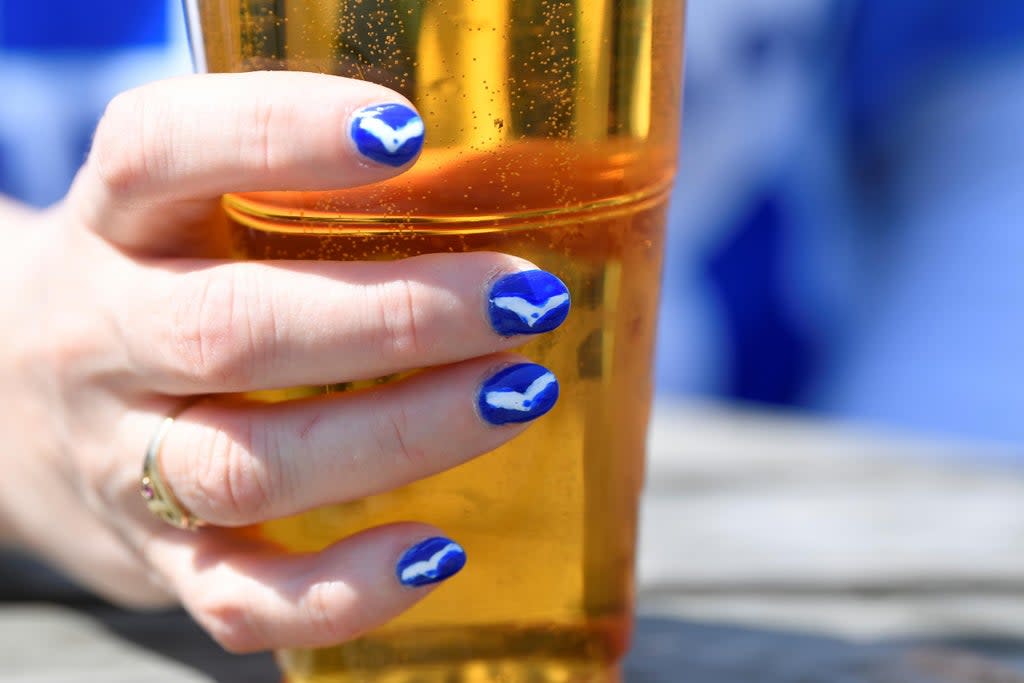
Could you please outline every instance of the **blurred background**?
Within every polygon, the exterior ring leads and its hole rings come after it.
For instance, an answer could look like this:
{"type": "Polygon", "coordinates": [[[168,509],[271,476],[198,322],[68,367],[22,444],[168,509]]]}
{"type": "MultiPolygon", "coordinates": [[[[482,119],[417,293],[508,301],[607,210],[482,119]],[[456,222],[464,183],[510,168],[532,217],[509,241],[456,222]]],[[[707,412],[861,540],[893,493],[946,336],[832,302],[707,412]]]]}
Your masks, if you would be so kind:
{"type": "MultiPolygon", "coordinates": [[[[687,84],[681,171],[673,203],[657,367],[658,395],[665,400],[689,397],[762,404],[944,438],[1024,445],[1024,81],[1024,1],[1012,0],[692,0],[689,8],[687,84]]],[[[0,0],[0,192],[42,206],[62,196],[88,148],[95,124],[110,96],[139,83],[191,70],[178,0],[0,0]]]]}
{"type": "Polygon", "coordinates": [[[1024,3],[1019,0],[694,0],[689,7],[687,82],[681,171],[674,205],[660,343],[659,388],[663,395],[694,394],[773,404],[937,436],[1024,444],[1024,163],[1024,3]]]}

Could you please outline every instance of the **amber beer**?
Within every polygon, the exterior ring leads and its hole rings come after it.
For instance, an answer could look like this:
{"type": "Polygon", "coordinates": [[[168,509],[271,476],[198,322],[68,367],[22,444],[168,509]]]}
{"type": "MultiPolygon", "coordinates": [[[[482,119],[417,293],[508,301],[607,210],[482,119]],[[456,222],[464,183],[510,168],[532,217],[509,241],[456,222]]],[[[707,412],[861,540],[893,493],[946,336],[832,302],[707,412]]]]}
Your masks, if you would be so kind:
{"type": "Polygon", "coordinates": [[[678,147],[683,0],[186,0],[197,67],[211,71],[282,69],[323,72],[376,81],[400,91],[416,103],[426,122],[426,146],[417,165],[399,179],[343,191],[238,194],[223,199],[240,258],[395,259],[424,253],[490,250],[519,255],[563,278],[573,295],[572,313],[561,329],[525,344],[521,352],[556,372],[562,387],[558,406],[512,443],[469,463],[399,490],[261,526],[256,532],[295,551],[316,550],[363,528],[404,519],[435,524],[465,546],[470,560],[466,569],[409,612],[354,642],[324,649],[285,651],[278,657],[289,680],[298,683],[613,683],[630,634],[637,503],[641,486],[651,386],[651,364],[666,204],[678,147]]]}

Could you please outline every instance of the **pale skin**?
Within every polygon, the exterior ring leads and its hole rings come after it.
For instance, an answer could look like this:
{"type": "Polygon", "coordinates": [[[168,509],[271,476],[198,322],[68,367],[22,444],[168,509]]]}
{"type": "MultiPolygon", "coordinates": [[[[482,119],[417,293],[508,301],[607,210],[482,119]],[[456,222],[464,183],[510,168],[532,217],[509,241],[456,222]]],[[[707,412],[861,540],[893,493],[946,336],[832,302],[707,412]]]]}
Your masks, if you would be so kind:
{"type": "Polygon", "coordinates": [[[0,299],[0,395],[6,397],[0,419],[0,541],[36,554],[109,599],[137,608],[182,604],[221,645],[234,652],[343,642],[403,612],[432,589],[403,587],[394,577],[395,563],[406,547],[445,531],[412,521],[366,531],[314,555],[290,556],[235,540],[229,529],[383,491],[457,465],[514,438],[524,425],[489,426],[475,413],[473,397],[484,377],[517,358],[505,352],[524,340],[493,333],[485,317],[488,285],[499,276],[535,267],[522,259],[491,253],[434,255],[387,263],[325,262],[234,262],[212,257],[209,223],[224,192],[267,189],[325,189],[364,184],[403,172],[361,158],[346,134],[349,115],[364,105],[405,101],[391,90],[367,83],[299,72],[195,76],[152,84],[115,98],[99,125],[91,152],[64,201],[40,212],[0,199],[0,275],[5,296],[0,299]],[[164,475],[184,506],[212,525],[195,534],[172,528],[149,514],[138,492],[142,454],[163,417],[186,406],[164,441],[161,458],[164,475]],[[435,368],[408,381],[352,396],[337,395],[277,406],[217,399],[223,393],[370,378],[422,366],[435,368]]]}

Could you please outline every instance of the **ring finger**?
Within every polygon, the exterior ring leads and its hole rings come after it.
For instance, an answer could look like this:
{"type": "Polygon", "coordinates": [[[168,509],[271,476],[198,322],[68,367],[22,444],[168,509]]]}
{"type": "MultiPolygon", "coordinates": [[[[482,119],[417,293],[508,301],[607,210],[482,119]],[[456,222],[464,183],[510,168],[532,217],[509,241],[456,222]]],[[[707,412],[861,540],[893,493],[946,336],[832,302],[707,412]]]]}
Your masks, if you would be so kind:
{"type": "Polygon", "coordinates": [[[275,404],[213,401],[197,404],[180,415],[163,442],[160,458],[164,479],[186,509],[207,522],[222,526],[245,525],[292,514],[318,506],[351,500],[393,488],[452,467],[500,445],[518,434],[526,423],[546,413],[558,398],[556,377],[541,365],[520,362],[516,356],[494,356],[423,372],[398,383],[367,390],[275,404]]]}

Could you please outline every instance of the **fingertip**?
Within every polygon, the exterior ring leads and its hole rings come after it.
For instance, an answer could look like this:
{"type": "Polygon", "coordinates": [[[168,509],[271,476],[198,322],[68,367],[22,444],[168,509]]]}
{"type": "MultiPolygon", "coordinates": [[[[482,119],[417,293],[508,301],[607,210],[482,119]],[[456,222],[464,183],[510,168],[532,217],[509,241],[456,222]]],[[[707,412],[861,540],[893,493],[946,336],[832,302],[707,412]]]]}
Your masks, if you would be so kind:
{"type": "Polygon", "coordinates": [[[544,366],[529,362],[523,362],[503,367],[485,380],[478,390],[476,400],[477,413],[484,422],[496,426],[530,422],[548,413],[554,406],[558,399],[560,391],[559,383],[554,373],[544,366]]]}
{"type": "Polygon", "coordinates": [[[491,283],[487,299],[489,321],[494,331],[501,336],[533,335],[548,332],[557,328],[567,319],[571,306],[571,294],[564,282],[552,273],[534,267],[501,276],[491,283]]]}
{"type": "Polygon", "coordinates": [[[365,106],[355,110],[349,118],[347,129],[353,148],[364,158],[377,164],[393,168],[399,168],[407,165],[419,156],[423,146],[425,129],[423,120],[415,109],[404,103],[390,102],[365,106]]]}
{"type": "Polygon", "coordinates": [[[451,539],[444,536],[432,536],[416,543],[404,551],[397,561],[395,572],[397,579],[405,587],[419,587],[434,584],[447,580],[462,570],[467,563],[467,555],[463,547],[451,539]]]}

